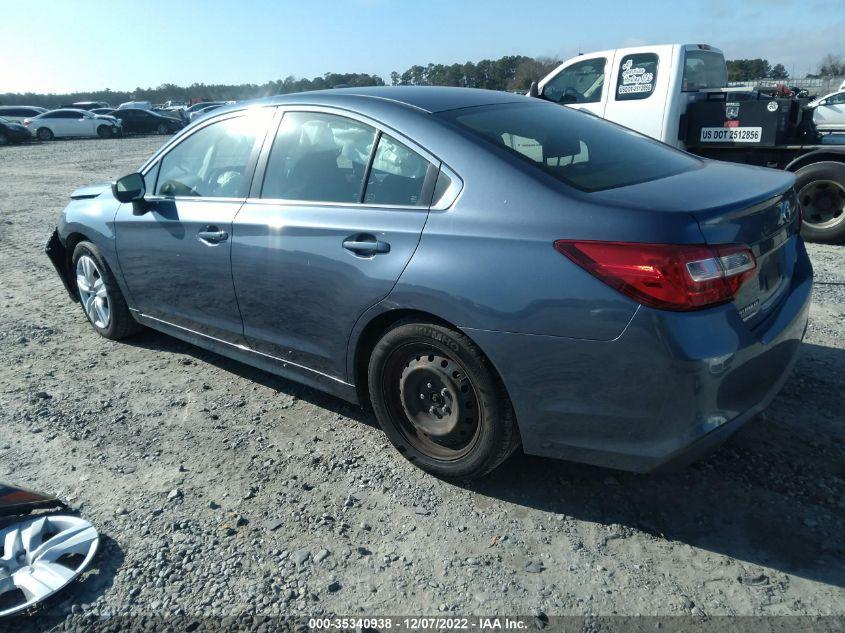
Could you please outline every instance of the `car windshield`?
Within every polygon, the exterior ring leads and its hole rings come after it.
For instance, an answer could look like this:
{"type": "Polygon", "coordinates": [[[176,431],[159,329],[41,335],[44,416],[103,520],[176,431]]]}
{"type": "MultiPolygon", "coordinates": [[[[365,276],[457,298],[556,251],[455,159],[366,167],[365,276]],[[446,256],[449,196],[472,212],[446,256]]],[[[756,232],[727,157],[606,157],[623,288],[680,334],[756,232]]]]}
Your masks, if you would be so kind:
{"type": "Polygon", "coordinates": [[[593,116],[567,107],[535,100],[522,103],[473,107],[441,112],[439,116],[452,122],[491,143],[513,156],[527,162],[560,181],[584,191],[596,191],[625,186],[666,177],[702,166],[699,159],[635,132],[593,116]]]}

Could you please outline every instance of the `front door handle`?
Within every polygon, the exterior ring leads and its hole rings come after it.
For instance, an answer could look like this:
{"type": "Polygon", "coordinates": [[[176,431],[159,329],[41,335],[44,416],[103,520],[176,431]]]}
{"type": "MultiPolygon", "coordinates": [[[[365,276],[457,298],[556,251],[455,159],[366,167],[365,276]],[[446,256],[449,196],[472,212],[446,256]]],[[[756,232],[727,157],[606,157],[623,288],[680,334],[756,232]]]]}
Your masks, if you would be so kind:
{"type": "Polygon", "coordinates": [[[217,244],[228,239],[229,235],[226,231],[220,230],[216,227],[210,226],[205,229],[197,233],[197,237],[200,241],[211,244],[217,244]]]}
{"type": "Polygon", "coordinates": [[[346,249],[351,251],[359,255],[373,255],[379,253],[388,253],[390,250],[390,244],[386,242],[378,240],[372,235],[363,234],[350,237],[343,241],[342,246],[346,249]]]}

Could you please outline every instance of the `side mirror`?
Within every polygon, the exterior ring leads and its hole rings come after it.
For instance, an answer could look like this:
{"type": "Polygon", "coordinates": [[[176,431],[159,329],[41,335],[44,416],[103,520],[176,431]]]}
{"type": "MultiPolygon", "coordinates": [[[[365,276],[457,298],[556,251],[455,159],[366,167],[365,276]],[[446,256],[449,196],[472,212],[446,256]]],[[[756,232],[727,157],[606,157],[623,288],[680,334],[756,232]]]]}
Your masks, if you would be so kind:
{"type": "Polygon", "coordinates": [[[528,96],[533,97],[539,97],[539,92],[538,85],[536,81],[532,81],[528,92],[528,96]]]}
{"type": "Polygon", "coordinates": [[[118,179],[112,186],[112,192],[114,197],[119,201],[123,203],[135,202],[143,199],[146,192],[145,183],[143,175],[139,173],[133,173],[118,179]]]}

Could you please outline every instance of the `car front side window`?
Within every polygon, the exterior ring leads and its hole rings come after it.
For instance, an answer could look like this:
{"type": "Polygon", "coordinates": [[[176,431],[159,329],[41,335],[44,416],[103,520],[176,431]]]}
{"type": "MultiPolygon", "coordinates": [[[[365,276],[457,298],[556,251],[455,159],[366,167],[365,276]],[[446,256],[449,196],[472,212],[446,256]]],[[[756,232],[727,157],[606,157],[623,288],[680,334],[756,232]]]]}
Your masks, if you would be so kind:
{"type": "Polygon", "coordinates": [[[578,62],[564,69],[549,81],[543,89],[543,98],[559,103],[592,103],[601,101],[603,87],[604,83],[606,59],[598,58],[578,62]]]}
{"type": "Polygon", "coordinates": [[[269,157],[261,194],[261,198],[329,202],[360,202],[366,169],[376,135],[375,128],[355,120],[338,115],[315,112],[293,111],[284,114],[269,157]]]}
{"type": "Polygon", "coordinates": [[[225,197],[245,198],[248,192],[250,176],[247,172],[257,140],[264,130],[267,122],[266,118],[257,114],[226,119],[204,127],[186,138],[161,159],[155,194],[160,196],[225,197]]]}

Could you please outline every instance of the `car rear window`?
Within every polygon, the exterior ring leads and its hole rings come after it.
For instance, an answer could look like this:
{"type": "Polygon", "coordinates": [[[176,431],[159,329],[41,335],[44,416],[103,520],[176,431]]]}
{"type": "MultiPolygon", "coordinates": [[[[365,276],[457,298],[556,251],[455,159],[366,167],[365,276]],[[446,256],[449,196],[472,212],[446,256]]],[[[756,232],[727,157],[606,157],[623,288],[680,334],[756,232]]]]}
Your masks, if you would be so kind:
{"type": "Polygon", "coordinates": [[[520,159],[526,161],[560,181],[584,191],[598,191],[654,180],[697,168],[703,164],[699,159],[633,131],[585,113],[555,104],[526,100],[526,102],[465,108],[442,112],[438,115],[520,159]]]}

